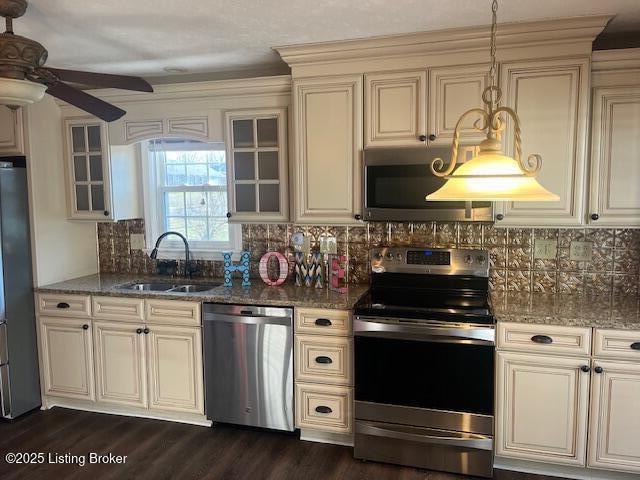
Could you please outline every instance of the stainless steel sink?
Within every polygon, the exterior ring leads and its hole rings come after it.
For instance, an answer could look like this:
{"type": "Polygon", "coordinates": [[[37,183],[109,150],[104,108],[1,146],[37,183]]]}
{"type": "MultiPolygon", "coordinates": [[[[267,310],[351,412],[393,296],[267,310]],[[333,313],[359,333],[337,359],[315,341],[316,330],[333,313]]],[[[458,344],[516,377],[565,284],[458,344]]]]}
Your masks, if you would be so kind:
{"type": "Polygon", "coordinates": [[[181,293],[203,292],[211,290],[221,285],[221,283],[193,284],[182,285],[174,283],[160,282],[153,282],[149,283],[129,283],[117,286],[114,288],[127,290],[148,291],[162,292],[181,293]]]}

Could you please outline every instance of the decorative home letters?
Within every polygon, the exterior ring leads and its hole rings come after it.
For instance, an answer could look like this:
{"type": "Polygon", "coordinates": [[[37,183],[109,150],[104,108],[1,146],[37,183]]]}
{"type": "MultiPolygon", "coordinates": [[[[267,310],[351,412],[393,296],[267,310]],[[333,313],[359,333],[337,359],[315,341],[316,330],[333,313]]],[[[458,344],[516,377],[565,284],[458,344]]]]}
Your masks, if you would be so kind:
{"type": "Polygon", "coordinates": [[[249,263],[250,251],[242,251],[240,263],[234,266],[231,259],[232,252],[223,252],[224,264],[224,286],[228,287],[232,286],[232,272],[242,272],[242,286],[246,287],[250,286],[249,273],[249,263]]]}
{"type": "Polygon", "coordinates": [[[328,285],[330,290],[345,294],[348,290],[345,284],[346,272],[346,256],[330,254],[328,257],[329,265],[329,278],[328,285]]]}
{"type": "Polygon", "coordinates": [[[288,261],[282,253],[271,251],[273,252],[268,252],[261,257],[259,264],[259,274],[264,283],[270,286],[277,286],[283,284],[287,277],[288,273],[288,261]],[[277,258],[279,267],[279,274],[277,280],[271,280],[268,274],[268,262],[271,257],[277,258]]]}

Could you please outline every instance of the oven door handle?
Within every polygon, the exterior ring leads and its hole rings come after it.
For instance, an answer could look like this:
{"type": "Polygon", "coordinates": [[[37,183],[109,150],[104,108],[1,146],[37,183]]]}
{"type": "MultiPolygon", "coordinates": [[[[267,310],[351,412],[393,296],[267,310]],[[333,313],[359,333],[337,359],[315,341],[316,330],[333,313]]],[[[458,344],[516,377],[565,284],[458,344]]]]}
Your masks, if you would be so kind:
{"type": "Polygon", "coordinates": [[[422,325],[402,324],[397,322],[381,321],[377,319],[371,319],[355,318],[354,323],[354,336],[360,336],[399,339],[418,341],[468,344],[495,345],[495,329],[491,327],[477,326],[463,327],[422,325]]]}
{"type": "Polygon", "coordinates": [[[355,433],[396,439],[422,443],[468,448],[491,451],[493,448],[493,437],[476,434],[463,434],[466,436],[453,436],[448,432],[444,435],[431,435],[412,433],[366,424],[360,424],[356,423],[355,433]]]}

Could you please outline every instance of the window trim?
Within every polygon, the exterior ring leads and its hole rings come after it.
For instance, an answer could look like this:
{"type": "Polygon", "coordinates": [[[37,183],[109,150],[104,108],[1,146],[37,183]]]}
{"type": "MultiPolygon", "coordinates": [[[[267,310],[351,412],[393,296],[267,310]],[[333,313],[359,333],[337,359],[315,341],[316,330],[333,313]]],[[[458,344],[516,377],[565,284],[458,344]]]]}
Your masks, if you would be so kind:
{"type": "MultiPolygon", "coordinates": [[[[163,190],[158,187],[158,169],[155,161],[151,159],[148,141],[142,141],[141,146],[141,166],[143,189],[146,248],[144,250],[148,255],[154,247],[156,239],[164,232],[160,206],[163,201],[163,190]]],[[[214,248],[207,242],[195,241],[189,242],[190,246],[191,259],[210,260],[223,260],[222,251],[233,251],[233,260],[239,260],[242,247],[242,238],[241,225],[229,222],[230,247],[214,248]]],[[[181,241],[168,238],[160,245],[157,258],[162,259],[184,259],[184,246],[181,241]]],[[[225,160],[227,164],[227,172],[229,172],[229,161],[223,142],[205,143],[209,148],[213,145],[225,151],[225,160]]]]}

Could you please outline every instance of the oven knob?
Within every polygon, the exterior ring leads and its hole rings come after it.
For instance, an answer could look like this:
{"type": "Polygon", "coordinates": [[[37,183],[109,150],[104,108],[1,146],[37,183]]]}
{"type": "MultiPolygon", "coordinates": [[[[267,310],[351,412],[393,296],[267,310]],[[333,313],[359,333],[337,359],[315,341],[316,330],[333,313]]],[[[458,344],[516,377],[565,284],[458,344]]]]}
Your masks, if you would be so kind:
{"type": "Polygon", "coordinates": [[[396,256],[397,261],[402,262],[403,260],[403,255],[402,253],[398,253],[396,256]]]}
{"type": "Polygon", "coordinates": [[[472,256],[470,255],[466,255],[464,259],[465,263],[470,264],[474,263],[472,262],[474,261],[472,256]]]}
{"type": "Polygon", "coordinates": [[[374,258],[377,260],[381,260],[383,258],[382,254],[378,251],[376,253],[375,251],[374,258]]]}
{"type": "Polygon", "coordinates": [[[394,258],[392,253],[390,252],[389,252],[386,254],[386,258],[389,260],[393,260],[393,258],[394,258]]]}
{"type": "Polygon", "coordinates": [[[479,255],[476,257],[476,261],[481,264],[485,262],[485,257],[483,255],[479,255]]]}

